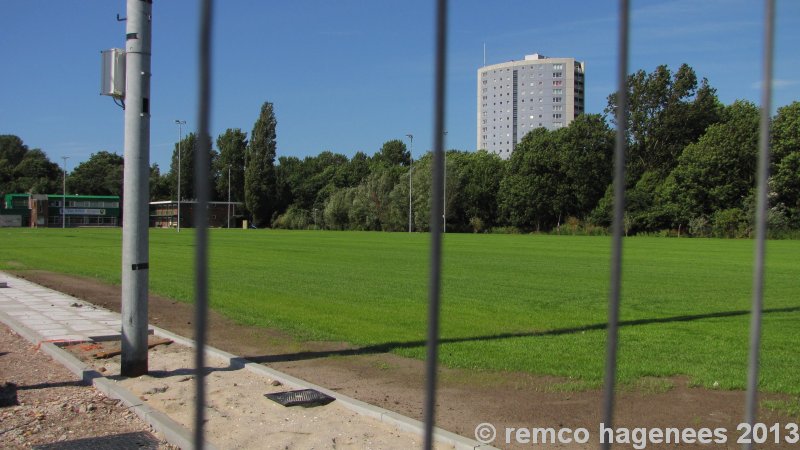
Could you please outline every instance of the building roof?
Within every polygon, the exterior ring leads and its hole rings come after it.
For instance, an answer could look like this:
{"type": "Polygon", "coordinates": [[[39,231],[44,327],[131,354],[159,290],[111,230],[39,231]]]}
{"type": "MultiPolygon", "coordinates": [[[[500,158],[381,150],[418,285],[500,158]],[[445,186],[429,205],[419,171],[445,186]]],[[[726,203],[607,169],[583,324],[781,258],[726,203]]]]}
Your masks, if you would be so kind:
{"type": "MultiPolygon", "coordinates": [[[[159,201],[152,201],[148,203],[151,205],[165,205],[176,204],[179,202],[175,200],[163,200],[159,201]]],[[[240,202],[214,201],[209,201],[208,204],[221,204],[225,205],[229,204],[234,205],[239,205],[243,204],[240,202]]],[[[196,204],[198,200],[183,200],[179,203],[184,204],[196,204]]]]}
{"type": "MultiPolygon", "coordinates": [[[[43,194],[50,198],[50,197],[57,198],[80,199],[98,199],[115,200],[119,200],[121,196],[95,195],[88,195],[66,194],[67,195],[59,194],[43,194]]],[[[19,197],[29,197],[32,195],[37,195],[39,194],[21,193],[13,193],[4,195],[6,198],[19,197]]]]}

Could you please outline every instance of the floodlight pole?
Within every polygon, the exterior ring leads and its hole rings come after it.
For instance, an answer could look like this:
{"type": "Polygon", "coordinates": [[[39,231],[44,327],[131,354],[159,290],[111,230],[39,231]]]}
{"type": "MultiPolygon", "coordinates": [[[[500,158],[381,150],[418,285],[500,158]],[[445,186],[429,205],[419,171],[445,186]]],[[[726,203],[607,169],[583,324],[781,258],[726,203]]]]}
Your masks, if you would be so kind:
{"type": "Polygon", "coordinates": [[[227,228],[230,229],[231,207],[231,166],[229,163],[228,168],[228,202],[227,209],[228,207],[227,214],[227,228]]]}
{"type": "Polygon", "coordinates": [[[66,205],[66,177],[67,173],[66,168],[66,162],[69,156],[62,156],[63,162],[63,175],[62,198],[62,229],[66,228],[65,227],[66,205]]]}
{"type": "Polygon", "coordinates": [[[121,376],[133,377],[148,373],[148,311],[149,243],[148,230],[150,110],[151,48],[151,23],[152,1],[127,0],[126,45],[126,106],[125,111],[123,229],[121,284],[122,335],[121,342],[121,376]]]}
{"type": "MultiPolygon", "coordinates": [[[[446,199],[447,201],[446,192],[446,179],[447,171],[446,148],[443,143],[443,154],[444,158],[443,171],[443,212],[442,216],[443,220],[443,233],[446,233],[446,210],[447,206],[446,199]]],[[[444,137],[443,142],[445,141],[448,132],[446,130],[442,132],[444,137]]]]}
{"type": "Polygon", "coordinates": [[[178,155],[178,169],[177,192],[177,232],[180,232],[181,204],[181,155],[182,151],[181,147],[182,139],[182,126],[186,124],[186,120],[177,120],[176,118],[175,122],[179,128],[178,155]]]}
{"type": "Polygon", "coordinates": [[[412,180],[413,158],[413,134],[409,134],[405,135],[410,139],[410,154],[409,177],[409,211],[408,215],[409,225],[409,233],[413,232],[412,231],[412,180]]]}

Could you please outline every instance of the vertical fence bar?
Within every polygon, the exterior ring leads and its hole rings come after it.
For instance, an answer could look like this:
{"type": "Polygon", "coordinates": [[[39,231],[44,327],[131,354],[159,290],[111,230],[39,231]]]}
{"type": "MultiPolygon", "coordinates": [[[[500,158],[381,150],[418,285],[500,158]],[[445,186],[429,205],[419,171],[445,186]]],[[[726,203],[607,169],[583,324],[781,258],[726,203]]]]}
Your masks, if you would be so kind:
{"type": "MultiPolygon", "coordinates": [[[[763,297],[765,251],[767,226],[768,191],[768,182],[770,158],[769,140],[770,136],[771,99],[773,70],[774,25],[775,0],[765,0],[762,97],[761,110],[757,180],[756,236],[753,275],[752,302],[748,372],[748,379],[745,410],[745,421],[752,426],[755,422],[758,408],[758,386],[763,297]]],[[[752,449],[752,443],[745,443],[743,449],[752,449]]]]}
{"type": "Polygon", "coordinates": [[[441,274],[442,232],[443,194],[444,135],[445,103],[447,12],[447,0],[438,0],[436,16],[436,40],[434,102],[434,136],[432,178],[432,200],[430,220],[431,232],[428,325],[426,366],[426,386],[424,412],[425,429],[424,442],[424,449],[430,450],[433,445],[433,431],[435,423],[435,410],[437,379],[441,274]]]}
{"type": "MultiPolygon", "coordinates": [[[[605,426],[611,428],[613,424],[615,385],[617,362],[619,307],[621,288],[622,239],[624,214],[625,172],[625,156],[627,140],[626,130],[627,126],[628,106],[627,84],[629,36],[629,0],[620,0],[619,22],[618,75],[616,118],[615,168],[614,177],[614,210],[612,238],[608,325],[607,330],[607,354],[606,354],[602,419],[605,426]]],[[[604,442],[601,447],[607,450],[611,446],[610,442],[604,442]]]]}
{"type": "Polygon", "coordinates": [[[207,208],[210,190],[209,183],[210,122],[211,62],[212,0],[201,0],[200,5],[199,50],[198,115],[198,147],[195,153],[195,189],[197,197],[197,209],[193,215],[196,231],[195,254],[196,275],[195,284],[195,385],[196,389],[195,404],[194,442],[196,449],[202,450],[204,445],[205,399],[205,353],[208,300],[208,212],[207,208]]]}

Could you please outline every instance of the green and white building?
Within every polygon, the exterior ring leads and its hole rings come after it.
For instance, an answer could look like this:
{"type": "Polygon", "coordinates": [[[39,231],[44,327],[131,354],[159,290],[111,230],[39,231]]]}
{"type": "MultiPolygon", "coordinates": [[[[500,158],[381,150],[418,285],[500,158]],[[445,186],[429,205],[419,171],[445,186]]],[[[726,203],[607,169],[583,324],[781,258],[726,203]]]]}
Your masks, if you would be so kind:
{"type": "Polygon", "coordinates": [[[42,194],[20,194],[6,194],[3,198],[2,208],[0,208],[0,226],[33,227],[95,227],[99,226],[112,227],[121,226],[121,202],[119,196],[42,194]]]}

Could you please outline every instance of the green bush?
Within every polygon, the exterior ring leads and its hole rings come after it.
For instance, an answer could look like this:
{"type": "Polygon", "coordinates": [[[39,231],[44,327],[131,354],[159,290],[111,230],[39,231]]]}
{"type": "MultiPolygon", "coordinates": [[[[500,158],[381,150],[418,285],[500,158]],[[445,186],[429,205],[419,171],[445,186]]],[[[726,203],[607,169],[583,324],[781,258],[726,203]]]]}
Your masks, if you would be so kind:
{"type": "Polygon", "coordinates": [[[505,227],[495,227],[491,228],[490,232],[493,234],[521,234],[521,232],[517,227],[511,226],[507,226],[505,227]]]}
{"type": "Polygon", "coordinates": [[[708,219],[704,216],[698,216],[693,218],[689,221],[688,228],[689,234],[693,237],[709,237],[711,232],[711,228],[708,219]]]}
{"type": "Polygon", "coordinates": [[[482,231],[483,231],[484,227],[483,221],[478,217],[473,217],[469,219],[470,228],[471,227],[474,233],[478,233],[482,231]]]}
{"type": "Polygon", "coordinates": [[[273,228],[288,229],[306,229],[309,225],[309,211],[291,206],[285,213],[277,217],[277,218],[273,223],[273,228]]]}
{"type": "Polygon", "coordinates": [[[749,237],[751,229],[748,218],[744,211],[738,208],[728,209],[717,211],[712,215],[712,233],[714,237],[733,238],[749,237]]]}

